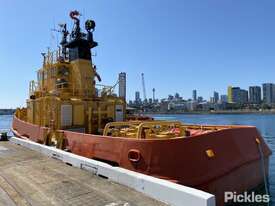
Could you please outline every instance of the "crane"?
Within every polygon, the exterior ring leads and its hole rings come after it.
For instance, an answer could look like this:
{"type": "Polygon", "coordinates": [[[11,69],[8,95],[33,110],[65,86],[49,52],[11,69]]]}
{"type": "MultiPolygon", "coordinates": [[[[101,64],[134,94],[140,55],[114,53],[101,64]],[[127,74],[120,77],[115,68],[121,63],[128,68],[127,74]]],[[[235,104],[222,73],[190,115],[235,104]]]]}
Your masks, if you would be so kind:
{"type": "Polygon", "coordinates": [[[144,73],[141,74],[142,78],[142,86],[143,92],[144,102],[147,98],[146,97],[146,91],[145,84],[144,73]]]}

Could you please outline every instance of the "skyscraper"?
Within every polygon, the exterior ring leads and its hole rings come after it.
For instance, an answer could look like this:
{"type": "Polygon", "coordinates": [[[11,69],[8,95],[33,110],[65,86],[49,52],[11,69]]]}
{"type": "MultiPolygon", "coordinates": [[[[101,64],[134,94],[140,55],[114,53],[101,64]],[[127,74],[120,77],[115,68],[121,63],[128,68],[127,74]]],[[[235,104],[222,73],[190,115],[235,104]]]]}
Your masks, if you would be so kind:
{"type": "Polygon", "coordinates": [[[126,74],[125,72],[121,72],[119,75],[119,97],[126,98],[126,74]]]}
{"type": "Polygon", "coordinates": [[[240,102],[239,103],[243,104],[248,103],[248,91],[243,89],[240,89],[240,102]]]}
{"type": "Polygon", "coordinates": [[[232,102],[230,103],[234,102],[233,103],[241,104],[248,103],[248,91],[240,88],[241,87],[231,87],[232,102]]]}
{"type": "Polygon", "coordinates": [[[227,95],[221,95],[220,98],[221,103],[225,103],[228,102],[228,98],[227,95]]]}
{"type": "Polygon", "coordinates": [[[275,84],[272,84],[272,103],[275,103],[275,84]]]}
{"type": "Polygon", "coordinates": [[[214,96],[213,94],[214,99],[214,103],[218,103],[219,99],[219,93],[215,91],[214,92],[214,96]]]}
{"type": "Polygon", "coordinates": [[[265,83],[261,86],[263,86],[263,102],[267,104],[270,104],[274,102],[274,98],[275,98],[273,94],[275,92],[275,88],[274,84],[270,83],[265,83]]]}
{"type": "Polygon", "coordinates": [[[192,94],[193,92],[193,101],[197,101],[197,90],[193,90],[192,94]]]}
{"type": "Polygon", "coordinates": [[[241,103],[241,94],[240,89],[241,91],[240,87],[231,87],[231,102],[229,103],[241,103]]]}
{"type": "Polygon", "coordinates": [[[250,86],[249,89],[249,102],[255,104],[260,104],[261,102],[261,87],[259,86],[250,86]]]}
{"type": "Polygon", "coordinates": [[[137,104],[141,102],[140,96],[140,92],[138,91],[136,91],[135,94],[135,103],[137,104]]]}

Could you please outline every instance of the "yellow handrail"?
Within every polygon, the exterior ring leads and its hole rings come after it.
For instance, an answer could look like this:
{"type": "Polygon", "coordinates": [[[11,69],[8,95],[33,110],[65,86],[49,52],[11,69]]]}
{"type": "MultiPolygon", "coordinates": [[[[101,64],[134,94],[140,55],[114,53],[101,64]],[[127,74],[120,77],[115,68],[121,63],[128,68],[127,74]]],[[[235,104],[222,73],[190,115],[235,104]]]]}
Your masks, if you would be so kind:
{"type": "Polygon", "coordinates": [[[142,137],[142,133],[144,129],[144,128],[148,127],[147,128],[152,130],[153,129],[155,128],[153,127],[160,126],[173,126],[175,128],[179,128],[180,130],[180,136],[183,135],[183,131],[182,124],[180,121],[153,121],[149,122],[145,122],[141,123],[138,127],[138,132],[137,130],[136,138],[139,139],[142,137]]]}
{"type": "Polygon", "coordinates": [[[137,126],[142,122],[138,121],[133,121],[129,122],[111,122],[107,124],[106,125],[104,129],[103,135],[106,136],[107,136],[110,129],[110,127],[117,127],[115,126],[119,127],[117,126],[124,127],[137,126]]]}

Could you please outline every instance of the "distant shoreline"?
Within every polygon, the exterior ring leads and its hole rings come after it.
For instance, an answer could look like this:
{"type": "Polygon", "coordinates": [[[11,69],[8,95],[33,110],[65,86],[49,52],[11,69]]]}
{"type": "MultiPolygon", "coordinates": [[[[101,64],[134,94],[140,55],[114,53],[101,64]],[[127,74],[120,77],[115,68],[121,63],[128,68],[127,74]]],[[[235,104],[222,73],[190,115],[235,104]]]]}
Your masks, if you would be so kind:
{"type": "Polygon", "coordinates": [[[15,113],[15,109],[0,109],[0,115],[13,115],[15,113]]]}
{"type": "MultiPolygon", "coordinates": [[[[203,115],[207,114],[208,115],[215,114],[219,114],[223,115],[228,114],[275,114],[275,110],[267,110],[259,111],[255,110],[247,111],[248,110],[242,111],[230,111],[223,110],[219,111],[203,111],[177,112],[146,112],[140,113],[138,114],[145,115],[169,115],[182,114],[186,114],[186,115],[190,114],[203,115]]],[[[0,109],[0,115],[13,115],[15,111],[15,109],[0,109]]]]}
{"type": "Polygon", "coordinates": [[[201,111],[195,112],[197,111],[189,112],[144,112],[140,114],[147,115],[169,115],[184,114],[189,115],[187,114],[193,115],[191,114],[202,115],[208,114],[206,115],[216,114],[214,115],[219,114],[223,115],[228,114],[275,114],[275,110],[268,110],[260,111],[256,111],[252,110],[254,111],[201,111]]]}

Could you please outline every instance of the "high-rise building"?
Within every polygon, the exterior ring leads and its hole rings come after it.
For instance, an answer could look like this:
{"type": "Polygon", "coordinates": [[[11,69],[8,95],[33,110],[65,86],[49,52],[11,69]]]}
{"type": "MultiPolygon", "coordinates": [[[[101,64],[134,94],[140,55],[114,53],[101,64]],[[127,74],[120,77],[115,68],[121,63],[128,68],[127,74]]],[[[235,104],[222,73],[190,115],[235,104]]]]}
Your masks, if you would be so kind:
{"type": "Polygon", "coordinates": [[[261,87],[259,86],[250,86],[249,89],[249,102],[255,104],[260,104],[261,102],[261,87]]]}
{"type": "Polygon", "coordinates": [[[228,86],[227,93],[228,103],[233,103],[233,99],[232,90],[232,86],[228,86]]]}
{"type": "Polygon", "coordinates": [[[219,93],[215,91],[214,92],[214,96],[213,94],[214,102],[214,103],[218,103],[219,99],[219,93]]]}
{"type": "Polygon", "coordinates": [[[232,87],[232,102],[234,103],[243,104],[248,102],[248,91],[240,88],[241,87],[232,87]]]}
{"type": "Polygon", "coordinates": [[[121,72],[119,75],[119,97],[121,97],[125,99],[126,97],[126,74],[125,72],[121,72]]]}
{"type": "Polygon", "coordinates": [[[272,84],[272,103],[275,103],[275,84],[272,84]]]}
{"type": "Polygon", "coordinates": [[[241,104],[248,103],[248,91],[240,88],[241,87],[235,87],[229,86],[228,89],[228,95],[227,99],[229,103],[234,103],[241,104]]]}
{"type": "Polygon", "coordinates": [[[263,102],[267,104],[270,104],[274,102],[275,94],[274,96],[275,88],[274,84],[270,83],[265,83],[261,86],[263,86],[263,102]]]}
{"type": "Polygon", "coordinates": [[[197,101],[197,90],[193,90],[192,95],[193,93],[192,97],[193,95],[193,101],[197,101]]]}
{"type": "Polygon", "coordinates": [[[220,101],[221,103],[225,103],[228,102],[228,98],[227,95],[221,95],[220,97],[220,101]]]}
{"type": "Polygon", "coordinates": [[[240,89],[241,91],[240,87],[231,87],[231,93],[232,91],[231,96],[231,104],[232,102],[235,103],[240,103],[241,101],[241,94],[240,89]]]}
{"type": "Polygon", "coordinates": [[[140,92],[138,91],[136,91],[135,94],[135,103],[137,104],[141,102],[140,96],[140,92]]]}
{"type": "Polygon", "coordinates": [[[237,102],[243,104],[248,103],[248,91],[243,89],[240,89],[240,102],[237,102]]]}

